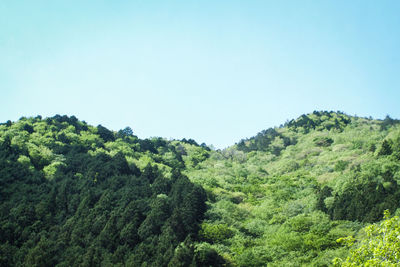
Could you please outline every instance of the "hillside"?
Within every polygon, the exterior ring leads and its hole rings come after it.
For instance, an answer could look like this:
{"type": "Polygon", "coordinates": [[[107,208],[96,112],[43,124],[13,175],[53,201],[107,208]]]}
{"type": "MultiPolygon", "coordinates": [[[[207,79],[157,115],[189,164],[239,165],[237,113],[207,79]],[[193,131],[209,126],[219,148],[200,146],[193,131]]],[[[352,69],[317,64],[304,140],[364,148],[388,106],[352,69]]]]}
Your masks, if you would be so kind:
{"type": "Polygon", "coordinates": [[[33,266],[267,266],[330,266],[334,259],[339,265],[349,254],[349,246],[336,240],[353,235],[357,240],[365,239],[363,228],[382,219],[385,209],[394,214],[400,214],[400,122],[387,117],[384,121],[350,116],[340,112],[314,112],[290,121],[279,127],[267,129],[224,150],[211,150],[204,144],[199,145],[193,140],[166,140],[162,138],[138,139],[129,127],[114,133],[102,126],[93,127],[77,118],[57,115],[51,118],[22,118],[16,122],[9,121],[0,125],[0,266],[26,265],[33,266]]]}
{"type": "Polygon", "coordinates": [[[394,214],[400,206],[400,163],[400,122],[387,117],[384,121],[349,116],[343,113],[329,112],[315,112],[290,121],[280,127],[268,129],[223,151],[213,151],[208,159],[193,167],[188,166],[186,173],[192,181],[203,186],[209,194],[209,206],[200,234],[206,242],[202,245],[213,248],[233,265],[244,266],[297,266],[301,265],[324,266],[330,265],[335,257],[344,258],[348,255],[348,247],[335,241],[343,237],[355,235],[367,224],[380,221],[386,208],[394,214]]]}
{"type": "MultiPolygon", "coordinates": [[[[182,241],[191,246],[196,239],[200,222],[206,209],[206,195],[202,188],[193,184],[181,173],[184,168],[183,160],[176,146],[159,138],[140,140],[127,128],[118,132],[112,132],[102,126],[92,127],[74,117],[56,116],[52,118],[21,118],[17,123],[8,122],[0,126],[0,266],[139,266],[145,264],[152,266],[166,266],[180,260],[180,254],[177,248],[182,241]]],[[[201,265],[201,259],[196,258],[193,250],[184,254],[197,265],[201,265]]]]}

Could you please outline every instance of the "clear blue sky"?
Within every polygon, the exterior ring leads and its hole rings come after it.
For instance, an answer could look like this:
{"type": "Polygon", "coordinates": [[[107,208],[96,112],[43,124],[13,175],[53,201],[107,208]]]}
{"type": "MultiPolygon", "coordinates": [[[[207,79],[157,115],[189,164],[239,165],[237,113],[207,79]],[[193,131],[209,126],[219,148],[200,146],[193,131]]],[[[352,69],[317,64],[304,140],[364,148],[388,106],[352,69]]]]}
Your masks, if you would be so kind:
{"type": "Polygon", "coordinates": [[[16,120],[23,116],[66,114],[73,115],[93,125],[101,124],[116,131],[129,125],[138,137],[161,136],[167,138],[190,138],[222,148],[269,127],[278,126],[287,120],[315,110],[340,110],[352,115],[400,118],[400,1],[347,1],[258,1],[254,0],[238,1],[233,0],[175,1],[80,1],[2,0],[0,4],[0,121],[16,120]]]}

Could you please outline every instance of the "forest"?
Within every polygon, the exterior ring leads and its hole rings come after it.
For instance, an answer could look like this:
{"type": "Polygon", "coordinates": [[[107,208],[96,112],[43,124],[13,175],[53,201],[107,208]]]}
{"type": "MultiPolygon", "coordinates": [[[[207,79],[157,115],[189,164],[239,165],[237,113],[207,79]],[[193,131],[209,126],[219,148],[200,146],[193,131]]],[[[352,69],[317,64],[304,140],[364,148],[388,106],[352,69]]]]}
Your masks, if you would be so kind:
{"type": "Polygon", "coordinates": [[[347,115],[343,112],[315,111],[286,122],[278,127],[266,129],[225,149],[213,149],[192,139],[172,140],[159,137],[140,139],[130,127],[115,132],[101,125],[93,126],[72,116],[26,117],[0,124],[0,266],[400,266],[400,121],[388,116],[382,120],[347,115]]]}

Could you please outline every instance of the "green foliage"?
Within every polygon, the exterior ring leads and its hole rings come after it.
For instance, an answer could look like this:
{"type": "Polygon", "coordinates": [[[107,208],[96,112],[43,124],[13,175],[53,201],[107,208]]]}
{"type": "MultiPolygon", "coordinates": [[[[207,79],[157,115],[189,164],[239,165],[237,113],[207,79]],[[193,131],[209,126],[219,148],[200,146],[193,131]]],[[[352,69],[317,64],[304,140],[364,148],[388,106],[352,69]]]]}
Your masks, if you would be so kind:
{"type": "Polygon", "coordinates": [[[18,121],[0,124],[0,266],[330,266],[333,259],[347,266],[362,265],[361,260],[370,260],[372,265],[397,264],[396,259],[390,256],[392,251],[399,250],[393,237],[398,235],[398,218],[386,218],[381,222],[383,210],[397,211],[400,201],[400,127],[398,121],[388,117],[383,121],[349,116],[340,112],[321,111],[303,115],[279,127],[271,128],[226,149],[216,151],[191,139],[169,141],[162,138],[139,139],[129,127],[115,133],[100,125],[95,128],[73,117],[57,115],[51,118],[22,118],[18,121]],[[366,230],[369,234],[365,237],[360,229],[370,222],[379,222],[366,230]]]}
{"type": "Polygon", "coordinates": [[[334,167],[334,171],[343,172],[345,170],[349,163],[345,161],[341,160],[340,160],[336,162],[334,167]]]}
{"type": "Polygon", "coordinates": [[[237,145],[221,151],[211,151],[210,156],[194,167],[188,164],[185,172],[193,182],[200,184],[207,189],[210,200],[206,218],[199,233],[204,244],[216,250],[227,262],[237,266],[330,266],[333,258],[345,258],[348,252],[348,247],[335,241],[350,235],[356,235],[366,222],[375,222],[381,219],[383,209],[396,210],[400,202],[398,184],[400,180],[398,158],[395,153],[400,147],[399,137],[400,130],[395,123],[382,129],[381,121],[349,116],[342,113],[328,112],[315,112],[293,120],[278,128],[272,128],[261,132],[255,137],[240,141],[237,145]],[[384,139],[388,142],[391,152],[379,153],[384,139]],[[375,144],[375,149],[371,149],[371,144],[375,144]]]}
{"type": "Polygon", "coordinates": [[[335,266],[398,266],[400,262],[400,219],[397,215],[391,218],[389,211],[385,211],[384,220],[379,223],[368,226],[363,229],[367,235],[356,243],[354,243],[355,239],[351,237],[344,239],[339,239],[338,242],[342,242],[345,241],[347,245],[354,248],[350,251],[350,255],[344,260],[336,257],[333,262],[335,266]]]}
{"type": "Polygon", "coordinates": [[[165,266],[184,254],[178,248],[179,244],[185,241],[186,247],[193,248],[186,256],[190,262],[197,262],[194,246],[206,208],[206,194],[202,188],[192,183],[181,172],[185,165],[180,154],[176,152],[174,145],[162,139],[139,140],[128,127],[117,134],[100,125],[95,128],[79,121],[75,117],[57,116],[50,118],[24,118],[17,122],[0,125],[0,266],[139,266],[144,265],[165,266]],[[134,163],[146,157],[146,164],[142,169],[134,163]]]}
{"type": "Polygon", "coordinates": [[[351,117],[350,117],[343,113],[339,112],[315,111],[311,114],[305,115],[300,116],[298,119],[290,121],[284,125],[296,131],[302,131],[307,133],[311,130],[337,130],[343,130],[351,121],[351,117]]]}
{"type": "Polygon", "coordinates": [[[389,141],[385,139],[382,143],[380,149],[378,150],[378,154],[379,156],[383,156],[392,154],[393,151],[392,150],[391,145],[389,141]]]}
{"type": "Polygon", "coordinates": [[[237,145],[238,150],[247,152],[254,151],[268,151],[276,155],[279,155],[280,151],[285,148],[285,147],[295,143],[296,141],[295,139],[291,139],[283,135],[279,131],[279,129],[270,128],[259,133],[254,137],[245,140],[241,140],[237,145]]]}
{"type": "Polygon", "coordinates": [[[212,243],[216,242],[220,242],[233,236],[233,231],[229,228],[227,224],[212,224],[204,223],[201,225],[200,236],[201,238],[208,242],[212,243]]]}
{"type": "Polygon", "coordinates": [[[317,137],[313,140],[314,142],[317,146],[326,147],[330,146],[334,141],[331,138],[327,137],[317,137]]]}
{"type": "Polygon", "coordinates": [[[207,245],[208,244],[201,244],[196,246],[195,251],[195,256],[192,267],[193,266],[213,266],[217,267],[221,266],[221,267],[225,265],[225,261],[212,247],[207,245]]]}
{"type": "Polygon", "coordinates": [[[335,190],[327,186],[322,190],[318,192],[318,208],[326,212],[331,215],[332,219],[339,220],[345,219],[350,220],[355,220],[367,222],[374,222],[380,220],[384,210],[387,209],[394,211],[398,208],[398,204],[400,200],[400,188],[394,177],[397,172],[399,165],[389,159],[384,159],[380,163],[372,162],[366,163],[359,169],[355,172],[348,175],[348,181],[335,190]],[[329,205],[325,205],[329,202],[329,205]]]}

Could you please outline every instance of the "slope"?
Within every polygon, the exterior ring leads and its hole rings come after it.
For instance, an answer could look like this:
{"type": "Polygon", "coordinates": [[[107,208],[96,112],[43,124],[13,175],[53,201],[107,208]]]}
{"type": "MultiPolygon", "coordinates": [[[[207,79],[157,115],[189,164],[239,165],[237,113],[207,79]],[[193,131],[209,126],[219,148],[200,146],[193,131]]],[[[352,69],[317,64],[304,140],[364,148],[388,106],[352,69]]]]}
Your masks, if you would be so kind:
{"type": "Polygon", "coordinates": [[[398,215],[400,199],[400,122],[387,117],[384,121],[350,116],[343,113],[322,111],[303,115],[278,127],[265,130],[224,150],[213,151],[204,144],[199,145],[193,140],[138,139],[129,127],[114,133],[102,126],[93,127],[77,118],[57,115],[51,118],[22,118],[16,122],[9,121],[0,125],[0,266],[26,265],[33,266],[288,266],[330,266],[333,261],[349,263],[349,248],[336,240],[348,240],[347,236],[355,236],[357,240],[364,239],[363,227],[381,220],[385,210],[398,215]]]}
{"type": "MultiPolygon", "coordinates": [[[[130,127],[115,133],[101,126],[93,127],[73,117],[57,116],[51,118],[43,119],[39,116],[35,118],[22,118],[16,122],[10,122],[0,125],[0,266],[141,266],[165,266],[182,261],[182,253],[177,249],[182,241],[189,247],[196,240],[200,222],[206,209],[206,195],[201,187],[193,184],[180,172],[185,168],[181,156],[175,146],[160,138],[141,140],[134,136],[130,127]]],[[[186,261],[197,265],[200,261],[192,249],[185,252],[186,261]]]]}
{"type": "Polygon", "coordinates": [[[400,206],[400,163],[400,128],[399,122],[388,117],[382,121],[351,116],[338,112],[315,112],[300,117],[287,123],[283,126],[263,131],[254,137],[241,141],[236,145],[222,151],[213,151],[208,159],[193,167],[188,166],[185,172],[192,181],[203,186],[208,194],[210,207],[202,224],[200,234],[203,241],[199,246],[213,248],[233,266],[297,266],[301,265],[328,266],[335,257],[346,257],[349,249],[335,240],[352,235],[356,235],[363,226],[381,219],[386,208],[394,213],[400,206]]]}

